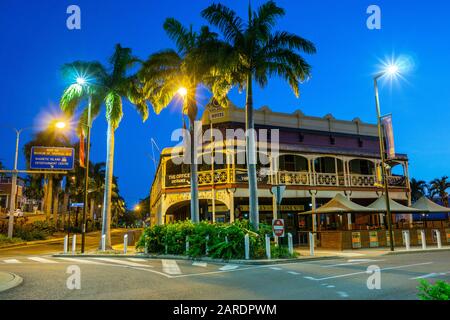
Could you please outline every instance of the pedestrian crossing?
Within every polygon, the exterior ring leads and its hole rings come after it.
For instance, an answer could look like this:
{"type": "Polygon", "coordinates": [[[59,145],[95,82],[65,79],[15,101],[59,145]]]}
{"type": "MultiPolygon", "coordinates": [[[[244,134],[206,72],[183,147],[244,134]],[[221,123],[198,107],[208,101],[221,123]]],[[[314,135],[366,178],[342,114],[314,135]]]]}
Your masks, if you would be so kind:
{"type": "Polygon", "coordinates": [[[0,266],[5,265],[39,264],[48,265],[65,265],[69,264],[92,265],[131,268],[137,270],[148,270],[152,272],[161,273],[170,277],[182,276],[189,274],[196,274],[216,272],[226,272],[241,269],[245,270],[245,265],[226,264],[216,263],[210,263],[202,261],[178,260],[164,259],[126,258],[102,257],[73,257],[33,256],[22,256],[18,257],[0,258],[0,266]]]}

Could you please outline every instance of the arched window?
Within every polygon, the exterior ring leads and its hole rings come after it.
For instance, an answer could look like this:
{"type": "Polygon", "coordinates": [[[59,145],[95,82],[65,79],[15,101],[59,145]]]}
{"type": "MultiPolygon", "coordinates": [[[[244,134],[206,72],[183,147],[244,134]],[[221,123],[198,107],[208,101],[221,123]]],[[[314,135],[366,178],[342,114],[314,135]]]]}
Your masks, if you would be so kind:
{"type": "Polygon", "coordinates": [[[351,174],[370,175],[375,175],[375,165],[372,161],[364,159],[354,159],[349,162],[350,172],[351,174]]]}
{"type": "Polygon", "coordinates": [[[279,158],[279,171],[300,172],[307,172],[308,170],[308,160],[304,157],[296,155],[281,155],[279,158]]]}

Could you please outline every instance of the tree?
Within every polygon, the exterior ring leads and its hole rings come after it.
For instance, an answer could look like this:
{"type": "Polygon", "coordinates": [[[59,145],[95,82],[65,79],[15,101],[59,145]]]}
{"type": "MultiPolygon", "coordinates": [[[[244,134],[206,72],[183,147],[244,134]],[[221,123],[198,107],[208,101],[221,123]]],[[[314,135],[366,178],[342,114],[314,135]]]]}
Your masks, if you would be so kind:
{"type": "Polygon", "coordinates": [[[78,106],[83,106],[83,113],[79,121],[80,130],[85,130],[88,114],[88,108],[82,104],[86,101],[91,101],[91,112],[94,117],[99,114],[102,104],[106,109],[106,119],[108,124],[107,135],[107,152],[105,174],[105,189],[102,211],[102,235],[106,235],[106,247],[111,249],[111,236],[110,232],[111,218],[111,201],[113,181],[113,171],[115,131],[118,127],[123,116],[123,98],[127,99],[136,109],[144,121],[148,118],[148,107],[142,96],[140,83],[135,75],[130,75],[130,69],[140,62],[132,53],[131,48],[124,48],[117,43],[114,53],[109,60],[109,70],[98,62],[89,62],[77,61],[67,64],[62,67],[63,76],[74,81],[76,76],[85,76],[87,81],[86,85],[81,85],[77,83],[69,85],[64,91],[60,103],[61,109],[72,115],[78,106]]]}
{"type": "Polygon", "coordinates": [[[427,188],[427,184],[425,181],[421,180],[417,180],[414,178],[412,178],[410,182],[411,193],[411,197],[413,202],[417,201],[417,200],[426,194],[427,188]]]}
{"type": "Polygon", "coordinates": [[[181,88],[185,89],[183,100],[183,113],[188,115],[190,136],[190,170],[191,192],[191,219],[194,223],[199,221],[198,179],[197,174],[197,153],[194,142],[195,137],[194,124],[197,117],[198,109],[196,97],[198,90],[201,85],[208,87],[212,85],[211,71],[216,64],[217,49],[221,44],[217,39],[217,34],[210,32],[209,27],[202,27],[199,32],[193,31],[192,27],[186,28],[178,21],[172,18],[167,18],[164,24],[164,28],[169,37],[175,42],[177,50],[168,49],[152,54],[144,64],[139,74],[144,83],[144,90],[149,101],[154,107],[156,113],[158,113],[172,102],[181,88]]]}
{"type": "Polygon", "coordinates": [[[221,65],[217,69],[217,75],[223,79],[222,84],[214,86],[215,96],[223,97],[232,84],[246,89],[246,128],[247,132],[246,139],[247,166],[249,181],[250,222],[255,229],[259,229],[258,197],[256,167],[256,150],[254,132],[253,97],[253,81],[263,87],[268,83],[269,77],[276,75],[287,81],[296,96],[299,96],[299,84],[310,77],[311,67],[299,53],[300,51],[310,54],[316,53],[316,49],[313,43],[294,34],[284,31],[273,31],[278,18],[283,17],[286,12],[272,1],[268,1],[253,12],[249,4],[248,21],[241,18],[232,10],[221,4],[214,4],[203,10],[202,15],[209,23],[215,26],[220,30],[227,45],[223,47],[221,65]]]}
{"type": "Polygon", "coordinates": [[[448,177],[444,175],[444,177],[436,179],[430,182],[430,191],[432,194],[436,194],[442,202],[445,207],[448,207],[449,203],[449,196],[446,190],[450,188],[450,181],[448,181],[448,177]]]}

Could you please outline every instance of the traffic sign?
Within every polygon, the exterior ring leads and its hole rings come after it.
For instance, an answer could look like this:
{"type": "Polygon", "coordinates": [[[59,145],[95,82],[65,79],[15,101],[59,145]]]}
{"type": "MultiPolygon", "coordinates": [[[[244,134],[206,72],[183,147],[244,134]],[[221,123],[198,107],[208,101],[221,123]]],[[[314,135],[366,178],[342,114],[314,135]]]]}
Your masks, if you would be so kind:
{"type": "Polygon", "coordinates": [[[73,170],[74,166],[74,155],[75,153],[74,148],[54,147],[31,147],[30,168],[33,169],[52,169],[69,170],[73,170]]]}
{"type": "Polygon", "coordinates": [[[275,237],[284,237],[285,235],[285,228],[284,219],[273,219],[272,225],[273,233],[275,237]]]}
{"type": "Polygon", "coordinates": [[[72,203],[69,205],[73,208],[82,208],[84,207],[84,203],[72,203]]]}
{"type": "Polygon", "coordinates": [[[274,195],[276,201],[278,205],[280,205],[285,191],[286,189],[286,185],[274,185],[276,186],[272,186],[271,190],[273,195],[274,195]]]}

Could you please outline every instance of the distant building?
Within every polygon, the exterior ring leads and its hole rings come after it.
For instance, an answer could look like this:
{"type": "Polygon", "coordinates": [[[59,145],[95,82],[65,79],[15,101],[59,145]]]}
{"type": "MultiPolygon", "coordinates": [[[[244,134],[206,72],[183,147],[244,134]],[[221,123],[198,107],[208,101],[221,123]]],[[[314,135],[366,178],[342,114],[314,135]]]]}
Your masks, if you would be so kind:
{"type": "MultiPolygon", "coordinates": [[[[12,186],[12,178],[5,176],[0,176],[0,212],[8,212],[10,205],[11,194],[12,186]]],[[[17,181],[16,204],[16,208],[22,209],[25,205],[27,200],[24,194],[25,190],[25,182],[22,178],[18,177],[17,181]]]]}
{"type": "MultiPolygon", "coordinates": [[[[296,242],[303,230],[311,230],[311,216],[303,216],[296,214],[322,205],[339,193],[343,194],[356,203],[367,206],[382,195],[383,189],[376,185],[377,181],[376,173],[381,164],[377,125],[363,122],[357,118],[349,121],[335,119],[331,114],[321,117],[306,116],[300,110],[290,114],[271,111],[268,107],[261,107],[254,115],[256,129],[267,129],[269,138],[271,130],[279,129],[280,152],[273,154],[270,150],[265,153],[269,163],[257,165],[260,222],[271,223],[274,209],[271,186],[281,184],[287,186],[281,205],[279,217],[285,219],[287,231],[293,233],[296,242]]],[[[198,165],[200,209],[200,218],[211,220],[212,213],[213,183],[215,192],[215,219],[219,222],[228,222],[248,217],[249,207],[246,163],[237,164],[236,160],[240,151],[222,150],[225,163],[212,166],[204,163],[198,165]]],[[[172,160],[173,148],[165,148],[161,153],[160,160],[151,190],[151,224],[162,224],[190,218],[190,207],[189,164],[176,165],[172,160]]],[[[211,127],[221,130],[224,136],[227,129],[245,129],[245,110],[232,105],[225,109],[209,104],[202,116],[203,133],[211,127]]],[[[395,159],[389,160],[388,178],[391,198],[406,205],[411,205],[407,154],[397,154],[395,159]]],[[[317,223],[331,228],[342,223],[343,218],[346,222],[364,228],[380,223],[380,215],[356,215],[341,216],[321,215],[317,223]]],[[[243,147],[246,140],[228,139],[223,144],[243,147]]],[[[199,148],[199,153],[211,153],[211,142],[206,142],[199,148]]],[[[259,147],[264,142],[258,141],[259,147]]]]}

